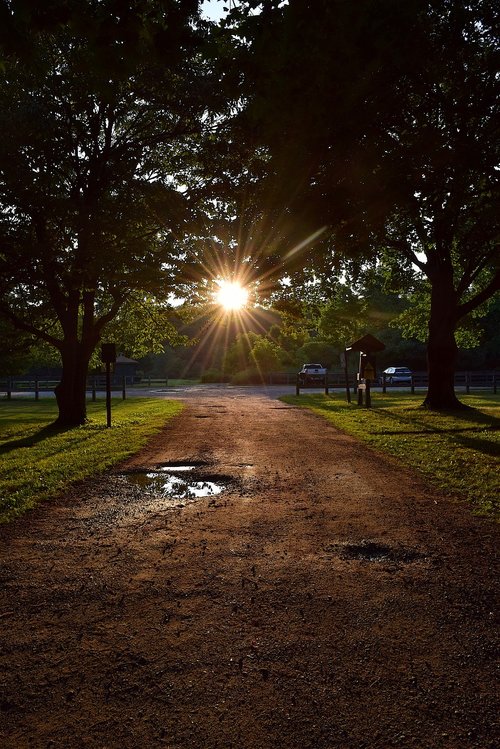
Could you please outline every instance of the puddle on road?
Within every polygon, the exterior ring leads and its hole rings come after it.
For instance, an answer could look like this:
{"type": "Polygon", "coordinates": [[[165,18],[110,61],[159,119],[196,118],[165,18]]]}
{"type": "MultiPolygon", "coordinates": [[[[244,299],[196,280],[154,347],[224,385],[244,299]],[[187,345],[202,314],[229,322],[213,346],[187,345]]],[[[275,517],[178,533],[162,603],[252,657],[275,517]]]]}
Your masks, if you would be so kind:
{"type": "MultiPolygon", "coordinates": [[[[175,473],[180,471],[181,472],[188,471],[201,468],[208,465],[206,461],[197,460],[195,461],[187,461],[182,463],[174,462],[166,462],[157,464],[155,468],[150,472],[156,472],[163,471],[175,473]]],[[[142,471],[143,473],[146,471],[142,471]]]]}
{"type": "Polygon", "coordinates": [[[135,471],[121,475],[127,482],[148,492],[162,498],[181,500],[186,500],[214,496],[220,494],[225,488],[223,483],[212,481],[210,477],[201,476],[191,479],[183,475],[199,467],[202,463],[189,463],[191,464],[162,465],[153,470],[145,471],[135,471]]]}

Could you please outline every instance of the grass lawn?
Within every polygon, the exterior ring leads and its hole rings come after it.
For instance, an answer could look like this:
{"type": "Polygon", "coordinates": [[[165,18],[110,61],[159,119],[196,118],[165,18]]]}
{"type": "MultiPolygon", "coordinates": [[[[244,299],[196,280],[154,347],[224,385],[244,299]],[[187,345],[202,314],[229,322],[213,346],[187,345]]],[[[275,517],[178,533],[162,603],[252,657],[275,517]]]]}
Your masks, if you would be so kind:
{"type": "Polygon", "coordinates": [[[0,402],[0,523],[12,519],[41,501],[57,494],[73,482],[98,473],[126,458],[142,447],[153,434],[183,408],[182,404],[174,401],[140,398],[112,400],[112,428],[106,429],[105,400],[88,403],[88,424],[69,430],[55,430],[50,426],[58,414],[55,399],[41,399],[37,402],[18,400],[0,402]]]}
{"type": "Polygon", "coordinates": [[[174,387],[196,385],[200,383],[201,379],[197,379],[167,378],[169,379],[152,378],[149,380],[146,376],[140,382],[134,384],[131,389],[137,389],[153,387],[174,387]]]}
{"type": "Polygon", "coordinates": [[[471,502],[474,513],[499,517],[500,475],[500,396],[491,394],[462,396],[461,401],[473,407],[472,411],[440,413],[419,409],[424,396],[418,395],[372,392],[372,409],[367,409],[354,403],[348,404],[341,395],[330,396],[314,394],[282,397],[284,402],[309,408],[330,421],[333,425],[363,441],[375,450],[389,454],[405,465],[423,474],[443,492],[462,496],[471,502]]]}

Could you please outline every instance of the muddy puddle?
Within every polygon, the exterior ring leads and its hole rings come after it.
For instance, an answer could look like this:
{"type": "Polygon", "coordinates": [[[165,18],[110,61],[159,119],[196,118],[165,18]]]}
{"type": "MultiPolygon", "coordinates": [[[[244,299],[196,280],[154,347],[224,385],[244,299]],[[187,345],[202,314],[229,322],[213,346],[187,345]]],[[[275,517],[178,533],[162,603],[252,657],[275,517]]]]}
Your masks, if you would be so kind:
{"type": "Polygon", "coordinates": [[[202,463],[187,463],[185,464],[171,464],[158,466],[154,469],[145,471],[135,471],[121,475],[126,482],[135,486],[156,497],[175,500],[192,500],[219,495],[224,491],[227,482],[215,477],[199,475],[199,469],[202,463]]]}

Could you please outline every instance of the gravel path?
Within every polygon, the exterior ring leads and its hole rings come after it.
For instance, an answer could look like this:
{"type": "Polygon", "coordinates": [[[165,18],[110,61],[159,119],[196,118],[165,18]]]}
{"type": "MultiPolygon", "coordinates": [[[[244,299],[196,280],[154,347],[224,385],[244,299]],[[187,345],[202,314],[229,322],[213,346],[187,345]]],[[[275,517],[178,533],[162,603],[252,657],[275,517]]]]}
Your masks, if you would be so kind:
{"type": "Polygon", "coordinates": [[[470,516],[468,508],[436,493],[411,474],[371,452],[310,413],[286,405],[266,395],[215,389],[186,396],[186,407],[145,450],[104,477],[80,484],[65,496],[0,529],[1,559],[0,745],[6,749],[29,748],[308,749],[436,749],[493,749],[499,742],[494,674],[497,525],[470,516]],[[162,496],[161,484],[180,496],[185,483],[209,493],[204,498],[162,496]]]}

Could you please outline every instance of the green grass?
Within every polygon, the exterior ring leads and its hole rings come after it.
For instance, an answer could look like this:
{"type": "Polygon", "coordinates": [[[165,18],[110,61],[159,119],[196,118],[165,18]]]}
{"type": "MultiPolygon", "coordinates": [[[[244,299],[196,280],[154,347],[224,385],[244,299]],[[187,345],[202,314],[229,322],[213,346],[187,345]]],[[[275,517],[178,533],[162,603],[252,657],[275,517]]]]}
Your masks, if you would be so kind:
{"type": "Polygon", "coordinates": [[[112,400],[112,428],[106,429],[105,400],[88,404],[88,424],[69,430],[56,430],[50,426],[58,414],[55,399],[42,399],[34,403],[21,400],[0,402],[0,523],[13,519],[38,503],[61,492],[73,482],[101,472],[136,452],[173,416],[183,408],[181,403],[163,400],[136,398],[125,401],[112,400]]]}
{"type": "MultiPolygon", "coordinates": [[[[136,383],[131,387],[134,389],[161,387],[163,388],[168,387],[174,387],[194,385],[200,384],[201,380],[197,379],[168,378],[168,382],[165,378],[151,378],[151,385],[149,385],[149,381],[147,377],[144,377],[140,382],[136,383]],[[167,381],[169,385],[165,385],[167,381]]],[[[128,389],[131,386],[127,386],[128,389]]]]}
{"type": "Polygon", "coordinates": [[[470,411],[439,413],[421,409],[422,395],[372,393],[372,409],[367,409],[354,403],[349,405],[340,395],[330,396],[321,395],[285,396],[280,399],[287,403],[309,408],[343,431],[354,436],[376,450],[390,455],[405,465],[421,473],[443,492],[461,496],[470,501],[475,514],[499,517],[500,475],[500,395],[471,395],[461,397],[461,401],[474,408],[470,411]]]}

